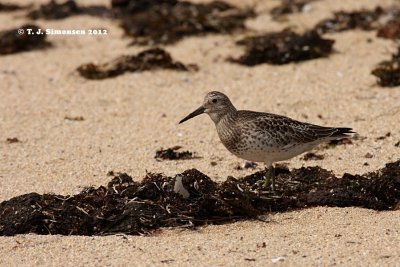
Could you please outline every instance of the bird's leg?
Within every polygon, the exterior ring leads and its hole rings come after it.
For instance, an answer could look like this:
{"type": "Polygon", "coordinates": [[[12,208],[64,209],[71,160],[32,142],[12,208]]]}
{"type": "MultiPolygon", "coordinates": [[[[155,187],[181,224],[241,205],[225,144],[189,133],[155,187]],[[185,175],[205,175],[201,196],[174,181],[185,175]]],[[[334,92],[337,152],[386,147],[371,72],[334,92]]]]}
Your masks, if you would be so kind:
{"type": "Polygon", "coordinates": [[[275,169],[273,165],[271,165],[269,169],[270,169],[271,177],[271,183],[272,181],[271,185],[272,191],[275,191],[275,169]]]}
{"type": "Polygon", "coordinates": [[[275,169],[273,165],[274,164],[266,164],[266,168],[267,174],[264,185],[266,187],[271,186],[273,192],[274,190],[275,192],[275,169]]]}

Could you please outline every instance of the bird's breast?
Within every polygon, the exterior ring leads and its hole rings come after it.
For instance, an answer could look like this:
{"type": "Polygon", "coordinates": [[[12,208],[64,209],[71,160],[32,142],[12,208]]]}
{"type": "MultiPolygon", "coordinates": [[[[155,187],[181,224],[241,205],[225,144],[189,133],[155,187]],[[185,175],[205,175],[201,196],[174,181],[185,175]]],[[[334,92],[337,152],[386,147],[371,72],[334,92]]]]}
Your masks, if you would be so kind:
{"type": "Polygon", "coordinates": [[[235,152],[239,149],[240,145],[241,137],[240,130],[235,127],[231,123],[227,125],[227,123],[221,122],[216,126],[218,135],[219,135],[220,140],[225,147],[231,152],[235,154],[237,154],[235,152]]]}

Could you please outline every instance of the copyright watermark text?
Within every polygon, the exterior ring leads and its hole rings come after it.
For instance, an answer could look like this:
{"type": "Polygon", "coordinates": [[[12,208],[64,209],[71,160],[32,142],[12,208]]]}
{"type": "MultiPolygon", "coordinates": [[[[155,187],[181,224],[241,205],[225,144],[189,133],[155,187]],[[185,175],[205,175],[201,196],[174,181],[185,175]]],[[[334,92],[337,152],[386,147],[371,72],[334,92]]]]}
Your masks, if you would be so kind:
{"type": "Polygon", "coordinates": [[[44,35],[42,34],[51,35],[107,35],[109,30],[105,29],[51,29],[53,28],[45,29],[37,29],[21,28],[17,31],[19,35],[27,34],[28,35],[44,35]]]}

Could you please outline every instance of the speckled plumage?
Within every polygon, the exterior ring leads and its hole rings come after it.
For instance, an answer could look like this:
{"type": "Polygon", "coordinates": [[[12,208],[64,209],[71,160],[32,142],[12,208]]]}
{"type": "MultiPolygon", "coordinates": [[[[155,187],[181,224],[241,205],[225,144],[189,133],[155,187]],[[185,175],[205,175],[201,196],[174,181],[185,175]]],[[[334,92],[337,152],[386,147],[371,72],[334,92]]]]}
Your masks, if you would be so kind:
{"type": "Polygon", "coordinates": [[[275,162],[288,159],[311,149],[320,143],[334,139],[345,137],[344,132],[351,130],[347,128],[340,128],[324,127],[300,122],[286,117],[273,114],[248,111],[241,110],[225,116],[216,124],[216,128],[221,141],[228,150],[237,156],[247,160],[271,164],[275,162]]]}
{"type": "Polygon", "coordinates": [[[258,162],[265,162],[268,167],[275,162],[289,159],[313,148],[319,144],[326,141],[342,138],[348,136],[347,134],[353,133],[351,128],[345,128],[325,127],[297,121],[284,116],[267,113],[256,112],[236,109],[227,96],[219,92],[214,91],[207,94],[201,107],[183,119],[180,123],[203,113],[207,113],[215,123],[218,134],[221,141],[228,150],[235,155],[246,160],[258,162]]]}

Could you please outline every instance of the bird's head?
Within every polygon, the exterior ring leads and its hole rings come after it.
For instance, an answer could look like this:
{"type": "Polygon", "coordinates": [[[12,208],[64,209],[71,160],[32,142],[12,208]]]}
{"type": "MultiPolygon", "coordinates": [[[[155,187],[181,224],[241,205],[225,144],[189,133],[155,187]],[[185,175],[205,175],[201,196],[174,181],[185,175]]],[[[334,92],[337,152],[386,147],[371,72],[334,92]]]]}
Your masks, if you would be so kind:
{"type": "Polygon", "coordinates": [[[214,123],[218,123],[221,118],[231,112],[236,112],[235,108],[229,99],[225,94],[216,91],[208,92],[205,97],[202,105],[179,122],[182,123],[192,118],[204,113],[208,114],[214,123]]]}

